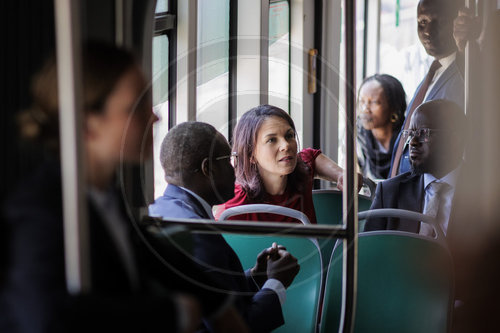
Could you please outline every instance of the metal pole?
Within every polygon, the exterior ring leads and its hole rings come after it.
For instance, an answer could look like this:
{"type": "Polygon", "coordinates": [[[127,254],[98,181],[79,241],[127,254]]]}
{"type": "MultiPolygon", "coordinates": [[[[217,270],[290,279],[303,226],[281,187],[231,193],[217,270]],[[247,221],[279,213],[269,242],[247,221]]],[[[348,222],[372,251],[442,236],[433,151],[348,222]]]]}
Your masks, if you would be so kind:
{"type": "Polygon", "coordinates": [[[294,236],[298,237],[345,238],[347,234],[344,228],[339,225],[306,225],[294,223],[261,222],[257,223],[250,221],[243,221],[217,222],[212,220],[204,219],[165,219],[154,217],[144,217],[143,223],[147,225],[154,225],[160,227],[164,227],[172,225],[181,225],[192,231],[217,234],[224,233],[250,234],[259,235],[294,236]]]}
{"type": "Polygon", "coordinates": [[[88,227],[86,208],[83,155],[81,144],[82,140],[81,131],[82,79],[81,72],[81,39],[79,19],[80,7],[80,0],[55,0],[55,7],[58,83],[60,135],[64,229],[66,281],[68,290],[71,294],[86,292],[90,290],[90,277],[88,227]]]}
{"type": "MultiPolygon", "coordinates": [[[[464,54],[464,110],[465,114],[469,114],[470,108],[469,104],[470,102],[470,87],[469,83],[471,76],[471,66],[470,62],[471,58],[471,53],[470,44],[471,43],[467,42],[465,47],[464,54]]],[[[469,0],[465,0],[465,7],[471,9],[471,5],[473,5],[473,1],[469,0]]]]}
{"type": "Polygon", "coordinates": [[[355,78],[356,20],[355,1],[346,0],[344,3],[345,7],[345,27],[346,37],[345,41],[346,77],[345,85],[346,99],[346,165],[344,171],[344,179],[343,202],[344,220],[343,222],[346,227],[347,237],[344,241],[343,260],[343,273],[342,310],[341,321],[339,329],[340,332],[352,332],[354,328],[357,286],[357,229],[358,225],[357,220],[357,188],[356,165],[357,165],[355,144],[356,136],[355,118],[356,88],[355,78]]]}
{"type": "Polygon", "coordinates": [[[260,36],[261,34],[260,43],[260,104],[268,104],[269,94],[269,77],[268,79],[269,71],[269,0],[261,0],[261,29],[260,36]]]}

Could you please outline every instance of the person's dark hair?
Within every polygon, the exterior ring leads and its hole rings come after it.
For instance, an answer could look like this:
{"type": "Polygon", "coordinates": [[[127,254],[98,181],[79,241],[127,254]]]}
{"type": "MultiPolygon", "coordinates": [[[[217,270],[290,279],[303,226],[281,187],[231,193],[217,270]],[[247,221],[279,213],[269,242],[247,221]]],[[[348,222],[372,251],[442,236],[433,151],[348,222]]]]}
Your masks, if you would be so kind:
{"type": "MultiPolygon", "coordinates": [[[[83,103],[83,113],[98,113],[103,112],[106,101],[121,77],[137,63],[133,55],[128,51],[109,44],[97,42],[90,42],[84,46],[82,51],[83,103]]],[[[40,142],[50,149],[57,150],[59,139],[59,128],[58,117],[59,111],[57,65],[56,58],[54,54],[48,59],[43,67],[33,78],[31,88],[33,102],[30,108],[20,113],[18,119],[20,134],[23,139],[40,142]]]]}
{"type": "Polygon", "coordinates": [[[185,122],[178,125],[169,130],[162,143],[160,153],[160,161],[165,173],[165,177],[168,181],[174,179],[183,181],[192,176],[196,169],[199,169],[204,158],[206,158],[216,153],[223,138],[215,128],[211,125],[206,123],[192,121],[194,122],[185,122]]]}
{"type": "MultiPolygon", "coordinates": [[[[273,116],[282,118],[287,121],[294,131],[296,131],[293,121],[289,114],[277,107],[269,105],[261,105],[251,109],[244,114],[239,121],[233,131],[233,140],[232,151],[238,154],[235,170],[236,182],[241,185],[250,200],[258,201],[265,197],[265,190],[256,165],[250,161],[254,151],[257,138],[257,134],[263,122],[268,118],[273,116]]],[[[297,192],[302,191],[308,172],[306,164],[301,159],[297,157],[297,165],[294,171],[288,175],[287,187],[297,192]]]]}
{"type": "Polygon", "coordinates": [[[403,123],[405,118],[404,114],[407,107],[406,99],[406,95],[401,82],[394,77],[390,75],[386,74],[375,74],[364,79],[360,86],[359,91],[361,91],[361,89],[367,82],[374,81],[378,82],[381,86],[384,92],[388,105],[390,112],[395,115],[395,120],[393,123],[393,132],[399,132],[403,123]]]}

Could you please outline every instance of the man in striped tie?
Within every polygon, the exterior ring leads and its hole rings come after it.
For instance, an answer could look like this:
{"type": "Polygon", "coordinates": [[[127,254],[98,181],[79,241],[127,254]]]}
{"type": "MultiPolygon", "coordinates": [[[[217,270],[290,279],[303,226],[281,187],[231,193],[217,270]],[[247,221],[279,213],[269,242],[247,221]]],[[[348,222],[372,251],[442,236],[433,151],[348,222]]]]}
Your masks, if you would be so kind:
{"type": "MultiPolygon", "coordinates": [[[[410,122],[409,128],[402,133],[403,138],[409,142],[409,153],[412,170],[378,184],[374,200],[371,209],[386,208],[396,208],[419,212],[436,217],[439,226],[446,236],[448,224],[454,203],[455,190],[461,176],[463,167],[463,155],[465,143],[465,136],[466,119],[462,109],[453,102],[446,100],[435,100],[424,103],[417,108],[410,122]]],[[[367,220],[365,231],[382,230],[397,230],[411,232],[433,237],[434,231],[425,224],[409,220],[394,218],[372,218],[367,220]]]]}
{"type": "MultiPolygon", "coordinates": [[[[464,94],[463,63],[463,55],[458,51],[453,34],[453,22],[458,12],[457,1],[451,0],[420,0],[417,9],[417,30],[420,41],[426,51],[434,60],[426,76],[418,87],[406,110],[405,122],[401,130],[407,130],[414,111],[422,102],[438,99],[446,99],[454,102],[463,108],[464,104],[464,94]]],[[[401,133],[394,145],[390,178],[410,170],[410,159],[408,151],[408,142],[401,139],[401,133]]]]}

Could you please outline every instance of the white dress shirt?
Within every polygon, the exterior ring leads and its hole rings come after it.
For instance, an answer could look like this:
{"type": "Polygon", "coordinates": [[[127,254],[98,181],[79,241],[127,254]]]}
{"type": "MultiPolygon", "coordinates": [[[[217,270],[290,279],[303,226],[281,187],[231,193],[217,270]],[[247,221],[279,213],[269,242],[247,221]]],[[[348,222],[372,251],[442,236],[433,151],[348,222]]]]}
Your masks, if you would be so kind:
{"type": "Polygon", "coordinates": [[[423,101],[427,101],[427,98],[430,92],[431,91],[438,80],[449,66],[455,61],[456,57],[456,52],[454,52],[448,56],[438,60],[441,65],[441,67],[437,69],[427,90],[426,94],[423,101]]]}
{"type": "Polygon", "coordinates": [[[446,183],[448,186],[441,194],[440,210],[438,214],[438,222],[441,227],[444,234],[446,235],[450,216],[452,207],[453,199],[458,178],[459,174],[460,174],[461,164],[460,165],[442,178],[438,179],[429,173],[424,173],[424,188],[425,192],[423,212],[425,208],[430,200],[430,198],[434,198],[433,188],[429,185],[433,182],[439,182],[446,183]]]}

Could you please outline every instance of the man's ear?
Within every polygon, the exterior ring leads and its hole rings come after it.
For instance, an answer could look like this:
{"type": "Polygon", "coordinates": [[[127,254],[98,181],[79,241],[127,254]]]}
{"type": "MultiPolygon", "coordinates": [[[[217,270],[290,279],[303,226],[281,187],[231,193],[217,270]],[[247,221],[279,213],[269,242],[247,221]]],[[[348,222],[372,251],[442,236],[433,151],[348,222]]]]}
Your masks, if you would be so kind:
{"type": "Polygon", "coordinates": [[[202,161],[201,166],[201,171],[206,177],[210,176],[210,168],[208,158],[204,158],[202,161]]]}

